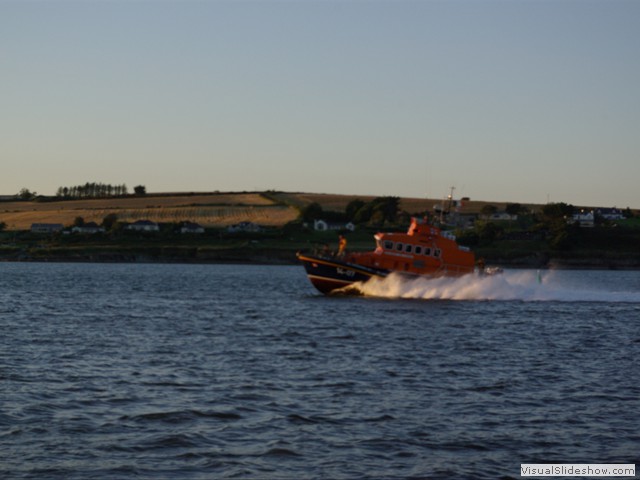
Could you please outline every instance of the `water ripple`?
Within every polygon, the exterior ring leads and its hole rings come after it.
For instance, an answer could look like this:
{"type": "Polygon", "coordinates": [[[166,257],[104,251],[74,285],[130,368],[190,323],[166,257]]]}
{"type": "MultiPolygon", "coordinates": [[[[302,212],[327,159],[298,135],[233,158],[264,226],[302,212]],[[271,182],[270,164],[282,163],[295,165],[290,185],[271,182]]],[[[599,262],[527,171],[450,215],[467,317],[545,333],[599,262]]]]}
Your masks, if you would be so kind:
{"type": "Polygon", "coordinates": [[[570,462],[638,463],[640,378],[636,363],[640,350],[638,295],[629,286],[640,286],[638,272],[550,273],[540,299],[526,283],[532,272],[513,274],[504,300],[494,301],[367,298],[327,298],[311,293],[305,277],[298,268],[234,266],[2,264],[0,307],[0,379],[3,385],[0,406],[0,477],[7,478],[85,479],[90,478],[206,479],[211,478],[344,479],[519,478],[519,463],[570,462]],[[580,295],[596,289],[599,293],[588,302],[580,295]],[[511,299],[519,291],[532,297],[511,299]]]}

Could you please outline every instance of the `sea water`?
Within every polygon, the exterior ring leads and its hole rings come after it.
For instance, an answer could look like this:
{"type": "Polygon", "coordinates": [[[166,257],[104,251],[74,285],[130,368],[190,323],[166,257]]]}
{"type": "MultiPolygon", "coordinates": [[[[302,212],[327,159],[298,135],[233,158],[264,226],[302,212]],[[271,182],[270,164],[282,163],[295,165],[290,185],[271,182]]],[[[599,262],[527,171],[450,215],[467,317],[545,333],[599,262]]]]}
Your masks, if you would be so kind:
{"type": "Polygon", "coordinates": [[[366,296],[329,298],[311,288],[301,267],[265,266],[1,263],[0,274],[0,478],[75,479],[207,479],[216,478],[291,479],[520,478],[521,463],[640,463],[640,272],[592,271],[506,271],[503,276],[409,281],[394,277],[361,288],[366,296]]]}

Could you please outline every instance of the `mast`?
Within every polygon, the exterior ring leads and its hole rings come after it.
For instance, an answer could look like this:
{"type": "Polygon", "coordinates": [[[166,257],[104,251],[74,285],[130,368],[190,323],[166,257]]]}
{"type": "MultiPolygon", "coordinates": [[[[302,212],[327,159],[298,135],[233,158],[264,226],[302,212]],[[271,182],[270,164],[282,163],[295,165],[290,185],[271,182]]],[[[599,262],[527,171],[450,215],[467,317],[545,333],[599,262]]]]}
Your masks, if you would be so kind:
{"type": "Polygon", "coordinates": [[[440,223],[444,225],[444,216],[446,213],[446,215],[450,214],[452,205],[453,203],[453,193],[456,187],[452,186],[450,188],[450,194],[445,198],[443,200],[440,212],[440,223]]]}
{"type": "Polygon", "coordinates": [[[448,215],[451,211],[451,209],[453,201],[453,193],[456,187],[452,186],[450,188],[450,193],[448,197],[449,202],[448,205],[447,209],[447,213],[448,215]]]}

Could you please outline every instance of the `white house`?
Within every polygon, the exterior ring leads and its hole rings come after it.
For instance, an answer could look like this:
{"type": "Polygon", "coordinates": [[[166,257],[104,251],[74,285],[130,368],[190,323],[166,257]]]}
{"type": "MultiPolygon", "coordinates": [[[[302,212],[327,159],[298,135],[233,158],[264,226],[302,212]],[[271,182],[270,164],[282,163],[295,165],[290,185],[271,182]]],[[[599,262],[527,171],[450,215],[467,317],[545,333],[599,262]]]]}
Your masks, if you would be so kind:
{"type": "Polygon", "coordinates": [[[71,229],[72,233],[90,234],[103,233],[105,232],[105,229],[99,226],[94,222],[88,222],[81,226],[75,226],[71,229]]]}
{"type": "Polygon", "coordinates": [[[506,212],[497,212],[490,215],[490,220],[503,221],[514,221],[518,219],[518,215],[512,215],[506,212]]]}
{"type": "Polygon", "coordinates": [[[227,227],[227,231],[231,233],[243,232],[247,232],[254,233],[259,232],[263,229],[261,226],[252,222],[245,221],[234,225],[227,227]]]}
{"type": "Polygon", "coordinates": [[[127,226],[126,229],[129,230],[141,232],[159,232],[159,227],[157,223],[147,220],[139,220],[127,226]]]}
{"type": "Polygon", "coordinates": [[[572,215],[572,219],[568,222],[578,224],[578,226],[583,227],[589,228],[594,227],[594,214],[592,211],[586,212],[583,211],[572,215]]]}
{"type": "Polygon", "coordinates": [[[180,232],[183,234],[200,234],[204,233],[205,229],[200,225],[196,223],[188,222],[184,222],[180,228],[180,232]]]}
{"type": "Polygon", "coordinates": [[[30,230],[33,233],[53,233],[61,231],[65,227],[61,224],[39,223],[33,223],[30,230]]]}
{"type": "Polygon", "coordinates": [[[343,223],[333,223],[327,222],[323,220],[314,220],[314,231],[331,231],[344,230],[355,231],[355,225],[351,222],[345,224],[343,223]]]}
{"type": "Polygon", "coordinates": [[[614,207],[615,208],[600,208],[595,212],[602,217],[607,220],[620,220],[625,218],[623,212],[618,209],[614,207]]]}

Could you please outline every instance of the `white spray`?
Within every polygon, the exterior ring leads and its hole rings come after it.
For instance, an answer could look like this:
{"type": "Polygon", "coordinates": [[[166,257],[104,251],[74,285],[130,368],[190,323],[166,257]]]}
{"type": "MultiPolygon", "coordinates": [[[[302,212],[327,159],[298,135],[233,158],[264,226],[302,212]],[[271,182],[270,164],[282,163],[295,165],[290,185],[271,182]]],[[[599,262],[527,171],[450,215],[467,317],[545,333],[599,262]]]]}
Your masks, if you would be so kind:
{"type": "Polygon", "coordinates": [[[367,296],[390,298],[465,300],[487,300],[556,301],[640,302],[640,292],[618,292],[584,286],[567,284],[560,279],[555,278],[553,272],[542,273],[534,270],[515,270],[498,275],[488,276],[468,275],[456,278],[446,277],[432,279],[417,277],[412,278],[397,274],[392,274],[383,279],[373,279],[365,283],[356,285],[359,292],[367,296]]]}

